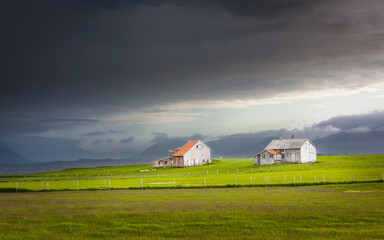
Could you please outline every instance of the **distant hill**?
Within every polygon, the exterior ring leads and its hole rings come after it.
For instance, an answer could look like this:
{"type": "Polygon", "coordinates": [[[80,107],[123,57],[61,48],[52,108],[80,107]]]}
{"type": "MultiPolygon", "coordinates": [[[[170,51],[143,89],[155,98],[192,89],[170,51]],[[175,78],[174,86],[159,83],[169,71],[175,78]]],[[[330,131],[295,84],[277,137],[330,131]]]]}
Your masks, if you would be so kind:
{"type": "Polygon", "coordinates": [[[270,141],[278,137],[270,137],[266,138],[265,136],[259,136],[255,134],[234,134],[236,135],[231,135],[215,141],[211,141],[207,143],[212,149],[212,155],[216,157],[220,156],[225,157],[247,157],[245,158],[251,157],[265,148],[270,141]]]}
{"type": "Polygon", "coordinates": [[[355,133],[348,133],[344,132],[333,134],[323,138],[314,141],[317,147],[318,154],[335,154],[333,155],[342,154],[384,154],[384,132],[376,131],[371,132],[355,133]]]}
{"type": "Polygon", "coordinates": [[[18,164],[25,163],[29,163],[31,162],[19,154],[14,151],[10,148],[1,143],[0,144],[0,164],[18,164]]]}
{"type": "Polygon", "coordinates": [[[151,163],[151,161],[140,160],[126,159],[109,159],[111,158],[103,159],[87,159],[83,158],[78,160],[72,161],[58,161],[48,162],[32,163],[32,162],[21,164],[0,164],[0,174],[10,175],[11,174],[25,174],[42,172],[55,171],[74,168],[90,168],[104,166],[122,166],[127,165],[142,164],[151,163]]]}
{"type": "MultiPolygon", "coordinates": [[[[265,148],[265,147],[272,139],[276,139],[278,137],[271,137],[261,136],[257,134],[235,134],[233,135],[229,135],[217,140],[206,142],[208,146],[212,149],[211,155],[214,157],[249,157],[265,148]]],[[[168,156],[168,151],[174,148],[183,146],[188,140],[197,140],[191,137],[192,138],[173,138],[167,139],[159,143],[156,143],[147,148],[140,156],[140,158],[145,159],[152,159],[164,157],[168,156]]]]}

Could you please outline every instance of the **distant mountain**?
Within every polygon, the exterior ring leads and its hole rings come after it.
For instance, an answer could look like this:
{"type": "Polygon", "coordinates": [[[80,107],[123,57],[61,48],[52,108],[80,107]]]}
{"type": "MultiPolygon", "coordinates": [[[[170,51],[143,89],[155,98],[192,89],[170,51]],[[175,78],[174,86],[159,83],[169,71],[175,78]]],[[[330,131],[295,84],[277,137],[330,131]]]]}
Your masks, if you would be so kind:
{"type": "Polygon", "coordinates": [[[250,157],[264,149],[268,145],[270,141],[278,137],[271,137],[259,136],[255,134],[234,134],[236,135],[231,135],[215,141],[211,141],[207,143],[212,149],[212,156],[219,157],[219,156],[226,157],[250,157]]]}
{"type": "Polygon", "coordinates": [[[384,132],[376,131],[371,132],[355,133],[348,133],[344,132],[333,134],[323,138],[315,140],[314,142],[316,145],[318,154],[384,154],[384,132]]]}
{"type": "Polygon", "coordinates": [[[140,156],[140,158],[147,159],[151,159],[167,157],[169,155],[168,150],[170,150],[178,147],[182,147],[188,140],[188,138],[179,138],[175,139],[170,139],[163,142],[153,144],[145,150],[143,152],[140,156]]]}
{"type": "Polygon", "coordinates": [[[18,164],[25,163],[29,163],[31,162],[19,154],[14,151],[10,148],[1,143],[0,144],[0,164],[18,164]]]}
{"type": "Polygon", "coordinates": [[[83,158],[78,160],[72,161],[58,161],[39,163],[30,163],[32,162],[21,164],[0,164],[0,175],[3,174],[7,175],[14,174],[22,174],[37,173],[62,170],[72,168],[88,168],[104,166],[120,166],[127,165],[142,164],[151,163],[151,161],[140,160],[126,159],[109,159],[111,158],[103,159],[87,159],[83,158]]]}
{"type": "MultiPolygon", "coordinates": [[[[235,134],[233,135],[229,135],[217,140],[206,142],[208,146],[212,149],[211,156],[214,157],[249,157],[265,148],[265,147],[272,139],[276,139],[278,137],[266,137],[265,135],[255,134],[235,134]]],[[[183,146],[188,140],[195,140],[197,139],[192,137],[190,138],[170,138],[158,143],[153,144],[143,152],[140,156],[140,158],[145,159],[152,159],[165,157],[169,155],[168,150],[183,146]]]]}

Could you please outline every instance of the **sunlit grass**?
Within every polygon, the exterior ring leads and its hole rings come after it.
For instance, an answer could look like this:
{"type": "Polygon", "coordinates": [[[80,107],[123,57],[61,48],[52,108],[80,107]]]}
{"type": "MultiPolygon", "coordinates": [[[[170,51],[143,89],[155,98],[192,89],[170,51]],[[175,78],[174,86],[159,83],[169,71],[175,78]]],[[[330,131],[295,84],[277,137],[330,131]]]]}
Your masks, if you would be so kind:
{"type": "Polygon", "coordinates": [[[0,239],[384,239],[384,229],[381,224],[384,220],[384,183],[356,184],[287,188],[232,188],[210,189],[179,189],[94,191],[33,193],[0,193],[0,239]]]}
{"type": "Polygon", "coordinates": [[[311,164],[291,164],[260,166],[253,165],[253,159],[215,159],[210,165],[186,168],[167,168],[153,169],[152,164],[109,167],[103,167],[79,169],[71,169],[41,174],[33,174],[20,176],[1,176],[0,181],[0,191],[30,191],[65,190],[89,190],[157,188],[181,188],[222,187],[267,186],[290,186],[311,185],[383,181],[384,163],[384,155],[355,155],[351,156],[320,156],[317,163],[311,164]]]}

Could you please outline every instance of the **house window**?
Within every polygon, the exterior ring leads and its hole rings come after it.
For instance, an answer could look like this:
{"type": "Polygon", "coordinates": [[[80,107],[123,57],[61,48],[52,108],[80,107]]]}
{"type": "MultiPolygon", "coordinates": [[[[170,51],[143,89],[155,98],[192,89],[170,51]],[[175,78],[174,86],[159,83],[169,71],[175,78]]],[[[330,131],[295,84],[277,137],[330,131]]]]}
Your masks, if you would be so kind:
{"type": "Polygon", "coordinates": [[[205,159],[203,159],[203,163],[205,163],[205,159]]]}
{"type": "Polygon", "coordinates": [[[273,158],[273,154],[270,154],[270,158],[273,158]]]}
{"type": "Polygon", "coordinates": [[[265,158],[265,154],[264,155],[263,153],[262,158],[265,158]]]}

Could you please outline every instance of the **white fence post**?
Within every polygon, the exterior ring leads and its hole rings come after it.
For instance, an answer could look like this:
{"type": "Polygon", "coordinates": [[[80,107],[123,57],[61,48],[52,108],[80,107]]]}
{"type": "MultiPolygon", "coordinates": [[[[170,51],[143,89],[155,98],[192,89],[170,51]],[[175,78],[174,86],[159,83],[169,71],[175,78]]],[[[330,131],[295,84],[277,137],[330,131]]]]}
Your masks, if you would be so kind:
{"type": "Polygon", "coordinates": [[[204,183],[206,189],[206,178],[204,176],[204,183]]]}
{"type": "Polygon", "coordinates": [[[294,175],[294,184],[296,187],[296,182],[295,177],[294,175]]]}
{"type": "Polygon", "coordinates": [[[16,192],[18,192],[18,182],[16,182],[16,192]]]}
{"type": "Polygon", "coordinates": [[[143,179],[141,179],[141,187],[143,190],[143,179]]]}
{"type": "Polygon", "coordinates": [[[252,186],[252,176],[250,174],[250,183],[252,186]]]}
{"type": "Polygon", "coordinates": [[[79,183],[78,185],[78,180],[76,180],[77,191],[78,191],[78,187],[79,183]]]}
{"type": "Polygon", "coordinates": [[[236,176],[235,179],[235,188],[237,185],[236,176]]]}

